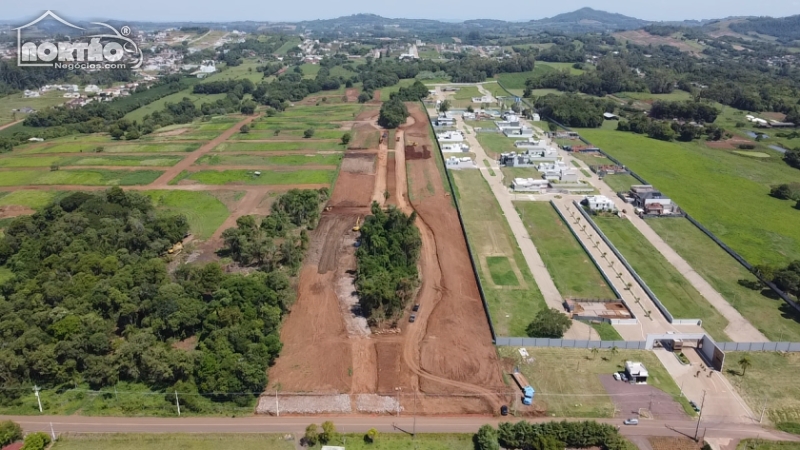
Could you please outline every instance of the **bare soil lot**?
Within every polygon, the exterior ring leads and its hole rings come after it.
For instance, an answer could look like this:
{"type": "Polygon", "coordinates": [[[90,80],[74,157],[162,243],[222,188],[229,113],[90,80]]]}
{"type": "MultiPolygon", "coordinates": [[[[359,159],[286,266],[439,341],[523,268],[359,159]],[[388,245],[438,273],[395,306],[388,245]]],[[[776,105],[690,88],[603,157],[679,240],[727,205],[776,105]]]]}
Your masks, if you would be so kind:
{"type": "Polygon", "coordinates": [[[680,404],[675,401],[670,395],[654,387],[647,385],[638,385],[614,380],[613,376],[609,374],[598,375],[603,386],[606,390],[619,413],[623,417],[638,417],[639,410],[649,410],[654,419],[676,420],[688,418],[680,404]]]}

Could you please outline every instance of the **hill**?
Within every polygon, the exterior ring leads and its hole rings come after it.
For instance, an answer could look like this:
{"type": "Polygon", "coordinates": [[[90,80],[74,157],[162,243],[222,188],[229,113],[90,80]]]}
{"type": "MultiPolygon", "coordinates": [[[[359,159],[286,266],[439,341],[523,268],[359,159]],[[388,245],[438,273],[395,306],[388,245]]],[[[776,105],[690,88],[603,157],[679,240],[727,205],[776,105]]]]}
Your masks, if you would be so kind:
{"type": "Polygon", "coordinates": [[[753,32],[778,38],[782,42],[786,43],[800,39],[800,15],[779,18],[763,17],[753,18],[747,18],[746,20],[729,24],[730,29],[739,33],[746,34],[753,32]]]}
{"type": "Polygon", "coordinates": [[[567,28],[571,28],[575,26],[586,27],[609,30],[627,30],[640,28],[652,23],[648,21],[631,17],[616,13],[611,13],[586,7],[572,12],[560,14],[553,17],[544,19],[531,21],[531,23],[542,27],[567,28]]]}

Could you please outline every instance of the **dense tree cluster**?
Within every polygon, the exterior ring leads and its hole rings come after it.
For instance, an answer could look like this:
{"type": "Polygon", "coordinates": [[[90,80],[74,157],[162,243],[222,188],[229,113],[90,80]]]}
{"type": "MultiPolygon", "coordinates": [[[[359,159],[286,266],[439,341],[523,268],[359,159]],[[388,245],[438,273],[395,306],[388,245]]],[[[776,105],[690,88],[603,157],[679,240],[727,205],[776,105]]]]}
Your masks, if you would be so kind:
{"type": "Polygon", "coordinates": [[[489,425],[481,427],[475,438],[476,450],[496,450],[499,446],[508,450],[525,449],[550,450],[561,450],[565,448],[589,448],[594,447],[606,450],[635,450],[636,446],[624,438],[618,431],[617,427],[592,421],[574,422],[556,422],[532,423],[524,421],[513,423],[501,422],[496,430],[489,425]]]}
{"type": "Polygon", "coordinates": [[[401,211],[392,206],[385,213],[375,201],[371,208],[372,215],[366,217],[361,227],[361,244],[356,252],[357,262],[356,286],[359,294],[359,300],[363,313],[373,321],[393,317],[405,307],[418,281],[417,263],[421,246],[421,238],[418,230],[414,224],[416,213],[407,216],[401,211]]]}
{"type": "Polygon", "coordinates": [[[653,119],[642,114],[636,114],[619,121],[616,129],[619,131],[628,131],[640,134],[645,134],[649,137],[665,141],[671,141],[675,139],[688,142],[706,136],[708,140],[721,140],[725,134],[725,130],[714,124],[708,124],[704,126],[685,122],[672,121],[653,119]]]}
{"type": "Polygon", "coordinates": [[[587,71],[579,75],[574,75],[565,70],[547,72],[530,79],[526,80],[526,90],[523,94],[528,98],[532,89],[556,89],[568,92],[579,92],[592,95],[601,96],[626,91],[647,91],[646,83],[629,68],[624,59],[612,56],[606,56],[597,63],[596,70],[587,71]]]}
{"type": "Polygon", "coordinates": [[[185,217],[156,213],[148,197],[114,188],[102,194],[74,193],[33,215],[18,218],[7,228],[0,244],[0,260],[15,276],[0,287],[0,396],[8,403],[15,403],[32,383],[47,388],[83,385],[100,388],[122,382],[140,383],[156,390],[170,388],[185,393],[203,393],[189,398],[185,408],[201,410],[204,402],[215,400],[247,404],[266,384],[266,367],[273,362],[281,347],[277,329],[293,294],[288,279],[280,268],[247,275],[225,274],[218,265],[181,266],[171,276],[161,255],[189,231],[185,217]],[[175,345],[188,337],[197,347],[175,345]]]}
{"type": "Polygon", "coordinates": [[[800,169],[800,148],[796,148],[791,150],[786,151],[783,158],[786,163],[792,167],[800,169]]]}
{"type": "Polygon", "coordinates": [[[9,421],[0,421],[0,448],[4,447],[10,444],[22,439],[23,435],[22,429],[20,425],[12,421],[8,420],[9,421]]]}
{"type": "Polygon", "coordinates": [[[757,266],[754,270],[764,278],[774,283],[781,290],[795,297],[800,297],[800,260],[792,262],[783,268],[777,268],[765,266],[757,266]]]}
{"type": "Polygon", "coordinates": [[[556,121],[566,126],[572,127],[593,128],[601,126],[604,120],[603,113],[608,112],[613,112],[616,105],[612,100],[593,98],[571,94],[563,95],[550,94],[535,98],[534,105],[542,116],[556,121]]]}
{"type": "Polygon", "coordinates": [[[733,23],[729,26],[734,31],[745,34],[752,32],[778,37],[780,41],[787,43],[800,39],[800,16],[795,15],[790,17],[775,18],[769,17],[749,18],[744,21],[733,23]]]}
{"type": "Polygon", "coordinates": [[[401,101],[399,97],[393,97],[388,101],[384,102],[381,107],[379,113],[378,124],[385,128],[391,129],[396,128],[404,123],[409,116],[409,112],[403,101],[401,101]]]}
{"type": "Polygon", "coordinates": [[[391,94],[390,99],[397,98],[402,101],[417,101],[428,96],[429,92],[429,88],[417,79],[414,84],[408,87],[401,87],[398,91],[391,94]]]}
{"type": "Polygon", "coordinates": [[[526,330],[527,335],[531,337],[544,338],[553,338],[555,339],[562,338],[566,332],[572,325],[572,320],[566,315],[554,308],[540,310],[534,319],[528,326],[526,330]]]}
{"type": "Polygon", "coordinates": [[[654,102],[648,116],[657,119],[666,119],[670,120],[674,118],[682,120],[688,120],[695,121],[699,123],[713,123],[720,111],[708,103],[693,101],[674,102],[670,101],[657,101],[654,102]]]}

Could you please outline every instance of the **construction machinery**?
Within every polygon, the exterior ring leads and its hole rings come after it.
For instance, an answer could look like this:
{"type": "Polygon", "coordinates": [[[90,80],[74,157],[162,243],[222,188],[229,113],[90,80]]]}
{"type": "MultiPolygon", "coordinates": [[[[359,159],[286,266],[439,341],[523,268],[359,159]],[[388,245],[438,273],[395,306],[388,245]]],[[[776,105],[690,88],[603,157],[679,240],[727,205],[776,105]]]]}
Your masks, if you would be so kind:
{"type": "Polygon", "coordinates": [[[358,216],[355,226],[352,229],[352,231],[356,232],[360,231],[360,216],[358,216]]]}
{"type": "Polygon", "coordinates": [[[511,374],[514,379],[522,391],[523,395],[522,403],[525,405],[531,405],[535,391],[530,385],[524,376],[519,372],[518,368],[515,368],[513,373],[511,374]]]}
{"type": "Polygon", "coordinates": [[[167,253],[173,255],[175,255],[181,253],[183,246],[181,242],[178,242],[169,249],[167,253]]]}

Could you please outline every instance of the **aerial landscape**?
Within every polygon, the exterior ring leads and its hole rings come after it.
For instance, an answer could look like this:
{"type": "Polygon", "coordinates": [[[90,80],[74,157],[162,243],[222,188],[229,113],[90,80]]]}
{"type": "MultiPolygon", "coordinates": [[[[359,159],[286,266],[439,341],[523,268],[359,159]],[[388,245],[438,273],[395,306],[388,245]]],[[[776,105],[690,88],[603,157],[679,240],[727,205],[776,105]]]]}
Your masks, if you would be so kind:
{"type": "Polygon", "coordinates": [[[290,4],[294,21],[224,8],[170,13],[125,17],[127,7],[105,8],[104,20],[44,5],[10,8],[0,21],[0,449],[324,449],[745,450],[800,449],[800,327],[800,17],[788,7],[765,12],[743,5],[701,3],[696,11],[643,19],[614,2],[544,15],[531,10],[510,21],[467,8],[445,22],[439,9],[399,17],[351,12],[356,0],[333,15],[290,4]]]}

